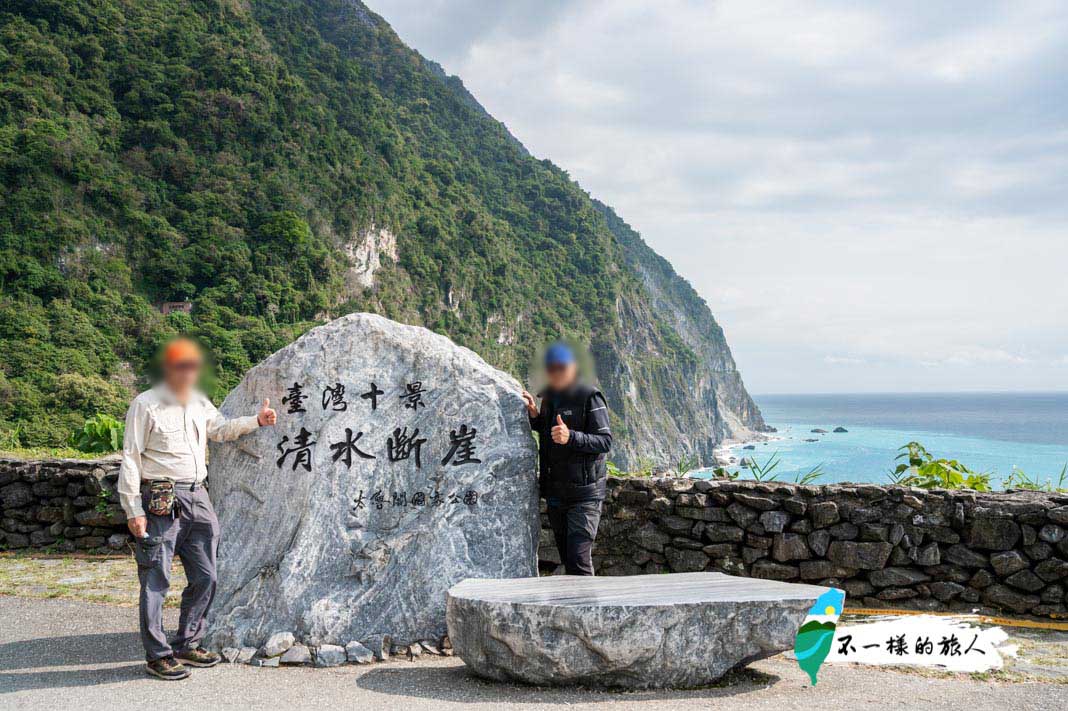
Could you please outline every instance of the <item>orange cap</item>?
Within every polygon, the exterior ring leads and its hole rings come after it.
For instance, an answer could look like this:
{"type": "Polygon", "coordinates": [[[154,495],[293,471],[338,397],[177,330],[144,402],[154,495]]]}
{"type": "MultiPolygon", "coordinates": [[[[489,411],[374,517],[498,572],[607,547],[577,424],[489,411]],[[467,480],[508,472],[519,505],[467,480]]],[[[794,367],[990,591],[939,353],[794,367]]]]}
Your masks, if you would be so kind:
{"type": "Polygon", "coordinates": [[[203,362],[203,357],[200,347],[193,341],[187,338],[176,338],[168,343],[164,348],[163,357],[163,363],[168,366],[172,366],[181,363],[194,363],[199,364],[203,362]]]}

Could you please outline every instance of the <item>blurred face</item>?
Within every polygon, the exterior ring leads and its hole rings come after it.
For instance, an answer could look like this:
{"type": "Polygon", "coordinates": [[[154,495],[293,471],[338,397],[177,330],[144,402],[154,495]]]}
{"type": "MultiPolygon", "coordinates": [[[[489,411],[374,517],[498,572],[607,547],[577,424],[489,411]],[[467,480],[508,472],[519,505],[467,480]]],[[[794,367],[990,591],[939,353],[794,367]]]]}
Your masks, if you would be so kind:
{"type": "Polygon", "coordinates": [[[563,365],[553,365],[546,368],[547,382],[550,389],[554,391],[561,391],[565,390],[574,384],[577,379],[577,365],[573,363],[563,365]]]}
{"type": "Polygon", "coordinates": [[[197,383],[200,376],[203,364],[203,356],[199,346],[189,339],[180,338],[172,341],[163,349],[163,374],[164,382],[177,397],[184,398],[197,383]]]}
{"type": "Polygon", "coordinates": [[[163,371],[165,384],[178,396],[182,396],[188,393],[198,382],[203,364],[200,360],[183,360],[173,363],[166,364],[163,371]]]}

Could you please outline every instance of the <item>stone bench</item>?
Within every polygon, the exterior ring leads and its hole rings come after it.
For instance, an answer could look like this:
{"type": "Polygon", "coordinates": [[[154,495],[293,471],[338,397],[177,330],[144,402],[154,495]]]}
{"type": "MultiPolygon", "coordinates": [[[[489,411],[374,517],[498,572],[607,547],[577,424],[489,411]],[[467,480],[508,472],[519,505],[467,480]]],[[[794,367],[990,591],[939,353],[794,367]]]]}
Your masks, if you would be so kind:
{"type": "Polygon", "coordinates": [[[828,588],[702,572],[696,573],[587,578],[564,576],[500,580],[468,579],[450,588],[447,598],[447,625],[454,650],[477,675],[500,681],[518,681],[541,685],[581,685],[593,687],[686,688],[710,684],[732,669],[793,648],[796,633],[816,599],[828,588]]]}

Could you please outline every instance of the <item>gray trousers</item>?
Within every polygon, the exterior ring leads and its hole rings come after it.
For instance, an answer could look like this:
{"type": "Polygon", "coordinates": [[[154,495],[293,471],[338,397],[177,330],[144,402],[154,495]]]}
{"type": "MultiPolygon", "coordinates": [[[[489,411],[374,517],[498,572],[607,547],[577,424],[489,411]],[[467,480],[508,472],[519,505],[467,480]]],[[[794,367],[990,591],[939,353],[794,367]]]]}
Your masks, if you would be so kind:
{"type": "MultiPolygon", "coordinates": [[[[216,558],[219,536],[219,524],[206,489],[201,485],[192,491],[179,485],[175,490],[175,505],[173,515],[159,516],[147,512],[147,531],[150,541],[158,541],[155,545],[145,542],[138,543],[135,552],[140,583],[140,634],[148,662],[170,656],[174,651],[197,648],[205,632],[205,616],[214,598],[216,587],[216,558]],[[172,644],[168,644],[163,625],[163,604],[170,586],[171,563],[175,554],[180,557],[188,582],[181,598],[179,628],[172,644]]],[[[148,491],[143,493],[143,505],[148,508],[148,491]]]]}
{"type": "Polygon", "coordinates": [[[592,551],[598,528],[603,502],[599,501],[576,503],[550,503],[547,510],[549,522],[553,532],[556,545],[567,575],[594,576],[592,551]]]}

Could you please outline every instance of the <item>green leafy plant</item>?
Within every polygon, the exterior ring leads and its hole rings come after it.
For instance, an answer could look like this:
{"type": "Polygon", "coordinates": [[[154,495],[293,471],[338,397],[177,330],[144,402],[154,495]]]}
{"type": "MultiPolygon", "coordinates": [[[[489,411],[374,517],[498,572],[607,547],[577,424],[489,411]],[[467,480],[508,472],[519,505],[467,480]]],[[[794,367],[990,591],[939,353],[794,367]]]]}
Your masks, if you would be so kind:
{"type": "Polygon", "coordinates": [[[822,464],[818,464],[806,472],[798,473],[795,477],[794,482],[801,485],[809,485],[813,483],[824,475],[823,466],[822,464]]]}
{"type": "Polygon", "coordinates": [[[758,462],[755,458],[741,459],[743,468],[748,468],[753,479],[757,481],[774,481],[778,479],[778,474],[772,472],[782,463],[778,452],[774,452],[768,459],[763,462],[758,462]]]}
{"type": "Polygon", "coordinates": [[[1057,492],[1068,491],[1068,463],[1066,463],[1060,472],[1056,484],[1054,484],[1052,478],[1048,478],[1044,484],[1040,482],[1038,477],[1032,477],[1022,470],[1014,466],[1010,474],[1003,482],[1003,486],[1006,490],[1011,488],[1038,491],[1057,492]]]}
{"type": "Polygon", "coordinates": [[[22,443],[21,438],[23,427],[23,423],[17,423],[13,428],[0,430],[0,451],[5,451],[16,450],[22,448],[22,443]]]}
{"type": "Polygon", "coordinates": [[[96,502],[94,508],[97,513],[107,513],[109,506],[109,492],[102,488],[98,493],[96,502]]]}
{"type": "Polygon", "coordinates": [[[101,453],[113,452],[121,448],[124,435],[125,423],[105,414],[99,413],[85,421],[82,427],[74,432],[70,438],[70,445],[84,452],[101,453]]]}
{"type": "Polygon", "coordinates": [[[715,467],[713,470],[713,478],[735,480],[739,478],[740,474],[737,470],[731,471],[723,467],[715,467]]]}
{"type": "Polygon", "coordinates": [[[608,475],[614,477],[621,477],[626,476],[626,473],[619,469],[615,463],[611,461],[606,461],[607,473],[608,475]]]}
{"type": "Polygon", "coordinates": [[[691,471],[697,468],[699,464],[699,458],[696,454],[689,456],[682,456],[677,463],[673,472],[676,478],[681,478],[685,476],[691,471]]]}
{"type": "Polygon", "coordinates": [[[900,462],[892,471],[891,475],[895,484],[914,486],[927,489],[939,488],[950,489],[966,489],[978,491],[991,491],[991,474],[975,472],[956,460],[936,459],[921,443],[913,441],[901,447],[895,460],[900,462]]]}

